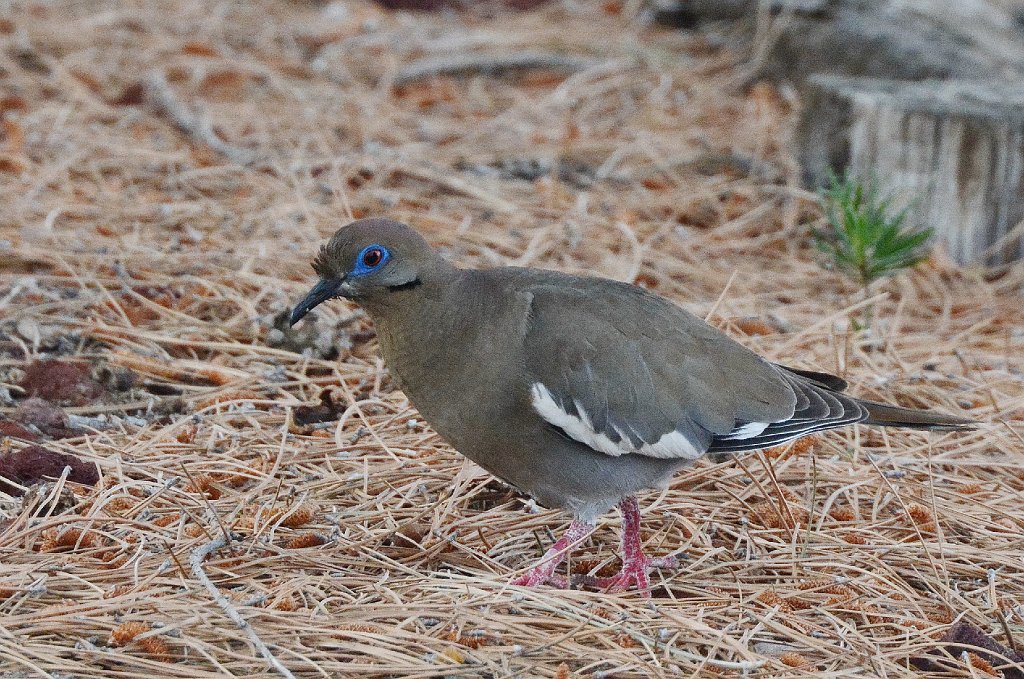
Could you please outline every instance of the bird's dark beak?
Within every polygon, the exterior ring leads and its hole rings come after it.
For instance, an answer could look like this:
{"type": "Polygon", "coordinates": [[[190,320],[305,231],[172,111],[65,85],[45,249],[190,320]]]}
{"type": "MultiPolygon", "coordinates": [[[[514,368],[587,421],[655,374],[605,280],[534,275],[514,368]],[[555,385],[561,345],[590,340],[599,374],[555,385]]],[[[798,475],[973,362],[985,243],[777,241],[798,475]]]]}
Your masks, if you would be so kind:
{"type": "Polygon", "coordinates": [[[304,317],[311,310],[320,304],[330,299],[338,296],[341,286],[344,281],[344,277],[340,278],[323,279],[312,288],[311,290],[293,309],[289,319],[289,325],[292,326],[304,317]]]}

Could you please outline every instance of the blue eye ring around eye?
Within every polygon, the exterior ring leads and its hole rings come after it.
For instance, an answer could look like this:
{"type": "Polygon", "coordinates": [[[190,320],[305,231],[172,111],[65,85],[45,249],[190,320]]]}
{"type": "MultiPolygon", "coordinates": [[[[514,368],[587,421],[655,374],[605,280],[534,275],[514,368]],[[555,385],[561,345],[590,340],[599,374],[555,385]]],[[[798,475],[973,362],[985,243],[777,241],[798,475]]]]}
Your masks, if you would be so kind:
{"type": "Polygon", "coordinates": [[[351,274],[353,276],[365,275],[373,272],[379,269],[390,260],[391,254],[387,248],[378,244],[372,244],[363,248],[358,254],[356,258],[355,266],[351,274]]]}

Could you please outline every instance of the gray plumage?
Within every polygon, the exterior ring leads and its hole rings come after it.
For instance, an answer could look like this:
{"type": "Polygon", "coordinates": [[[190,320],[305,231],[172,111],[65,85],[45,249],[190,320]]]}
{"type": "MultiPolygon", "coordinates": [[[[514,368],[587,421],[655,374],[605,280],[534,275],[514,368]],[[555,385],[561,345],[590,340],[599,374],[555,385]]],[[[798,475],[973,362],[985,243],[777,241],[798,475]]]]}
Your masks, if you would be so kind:
{"type": "Polygon", "coordinates": [[[645,489],[663,486],[674,472],[708,452],[731,453],[777,445],[813,432],[858,422],[935,429],[963,428],[968,420],[872,403],[843,394],[845,383],[835,376],[774,365],[679,307],[639,287],[609,280],[527,268],[459,269],[444,260],[411,228],[389,220],[369,219],[343,227],[322,250],[314,265],[322,283],[294,310],[293,323],[315,305],[333,296],[349,297],[364,306],[377,327],[382,355],[396,381],[429,424],[460,452],[545,505],[564,508],[588,523],[624,498],[645,489]],[[369,272],[356,258],[377,259],[373,248],[383,248],[385,262],[369,272]]]}

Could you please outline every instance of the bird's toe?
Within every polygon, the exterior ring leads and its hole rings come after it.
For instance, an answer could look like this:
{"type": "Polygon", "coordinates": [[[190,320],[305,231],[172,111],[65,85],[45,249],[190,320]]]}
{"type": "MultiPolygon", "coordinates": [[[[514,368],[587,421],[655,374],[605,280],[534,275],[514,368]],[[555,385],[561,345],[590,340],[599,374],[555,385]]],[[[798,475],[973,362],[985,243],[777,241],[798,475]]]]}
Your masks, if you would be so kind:
{"type": "Polygon", "coordinates": [[[622,592],[634,587],[644,596],[650,597],[650,571],[657,569],[677,569],[680,565],[680,560],[675,557],[667,557],[651,558],[643,556],[624,564],[619,573],[609,577],[583,576],[573,579],[573,584],[613,592],[622,592]]]}
{"type": "Polygon", "coordinates": [[[568,588],[568,582],[567,578],[553,574],[553,569],[549,569],[542,565],[531,569],[523,575],[515,578],[509,583],[515,586],[536,587],[548,584],[558,588],[568,588]]]}

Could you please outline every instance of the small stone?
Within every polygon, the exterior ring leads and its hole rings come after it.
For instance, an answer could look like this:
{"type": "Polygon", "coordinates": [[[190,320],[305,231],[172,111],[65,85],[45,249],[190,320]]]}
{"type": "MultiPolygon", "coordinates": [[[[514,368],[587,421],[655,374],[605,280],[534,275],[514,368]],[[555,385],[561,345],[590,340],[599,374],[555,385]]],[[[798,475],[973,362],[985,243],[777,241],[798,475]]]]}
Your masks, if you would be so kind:
{"type": "Polygon", "coordinates": [[[36,346],[41,341],[42,335],[40,325],[33,319],[25,317],[18,320],[16,324],[16,331],[22,338],[36,346]]]}
{"type": "Polygon", "coordinates": [[[279,345],[284,342],[285,336],[284,332],[276,328],[273,328],[268,331],[266,339],[267,344],[273,346],[279,345]]]}

